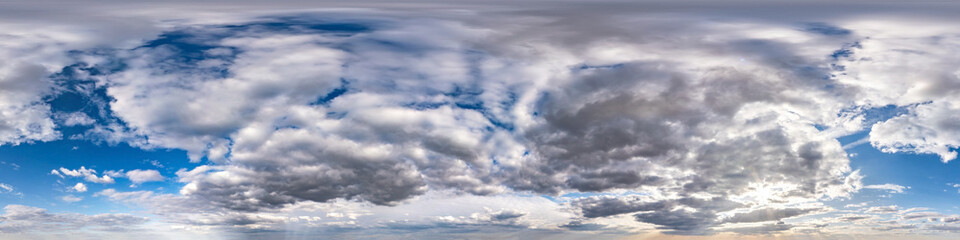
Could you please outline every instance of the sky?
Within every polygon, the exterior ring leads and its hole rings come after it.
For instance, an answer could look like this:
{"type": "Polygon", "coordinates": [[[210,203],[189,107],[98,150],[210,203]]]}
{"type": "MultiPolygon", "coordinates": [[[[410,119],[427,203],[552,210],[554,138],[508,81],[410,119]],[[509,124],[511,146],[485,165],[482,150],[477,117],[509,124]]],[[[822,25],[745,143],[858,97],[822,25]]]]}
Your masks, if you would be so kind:
{"type": "Polygon", "coordinates": [[[78,0],[68,1],[0,1],[0,239],[869,239],[955,239],[960,236],[960,26],[957,3],[933,1],[911,3],[854,1],[409,1],[151,1],[78,0]]]}

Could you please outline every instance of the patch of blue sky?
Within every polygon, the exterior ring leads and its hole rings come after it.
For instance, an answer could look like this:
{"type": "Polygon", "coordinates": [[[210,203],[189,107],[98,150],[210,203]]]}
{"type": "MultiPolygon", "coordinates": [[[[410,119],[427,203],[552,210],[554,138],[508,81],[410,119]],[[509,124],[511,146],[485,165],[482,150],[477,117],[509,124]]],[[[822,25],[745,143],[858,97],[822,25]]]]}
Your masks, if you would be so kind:
{"type": "Polygon", "coordinates": [[[349,82],[345,79],[341,78],[341,86],[337,87],[326,94],[318,98],[312,105],[326,105],[336,98],[348,93],[351,89],[349,87],[349,82]]]}
{"type": "MultiPolygon", "coordinates": [[[[869,202],[869,206],[897,205],[902,208],[923,207],[931,208],[945,212],[956,212],[955,201],[960,194],[951,184],[960,182],[960,172],[956,171],[960,166],[960,161],[953,161],[946,163],[941,162],[939,156],[932,154],[894,153],[884,153],[870,145],[868,141],[870,132],[867,130],[838,138],[850,157],[850,165],[852,169],[858,169],[863,177],[863,185],[894,184],[910,188],[901,193],[897,193],[881,189],[862,189],[849,200],[839,199],[827,203],[838,209],[847,204],[869,202]]],[[[915,105],[905,106],[886,106],[860,110],[865,117],[866,126],[907,113],[915,105]]]]}
{"type": "Polygon", "coordinates": [[[812,22],[810,23],[805,23],[803,30],[809,32],[816,33],[829,36],[844,36],[852,34],[854,31],[847,29],[829,24],[820,22],[812,22]]]}
{"type": "Polygon", "coordinates": [[[572,71],[593,70],[594,69],[615,69],[624,66],[624,63],[615,63],[617,64],[598,65],[594,65],[582,64],[571,68],[572,71]]]}
{"type": "Polygon", "coordinates": [[[595,192],[571,192],[562,194],[558,196],[542,195],[538,195],[549,200],[558,203],[566,203],[576,199],[592,197],[617,196],[615,197],[632,196],[646,196],[651,194],[641,192],[633,191],[623,191],[619,192],[605,192],[601,193],[595,192]]]}
{"type": "MultiPolygon", "coordinates": [[[[947,212],[956,212],[954,208],[956,200],[960,195],[956,189],[947,184],[960,183],[960,172],[956,171],[960,166],[960,162],[956,161],[942,163],[937,155],[928,154],[894,153],[884,153],[866,143],[847,149],[850,156],[850,164],[852,169],[858,169],[864,177],[862,181],[864,185],[894,184],[910,188],[901,193],[897,193],[880,189],[862,189],[849,200],[842,201],[838,200],[833,206],[838,208],[844,205],[853,203],[870,202],[870,206],[898,205],[903,208],[922,207],[932,208],[947,212]]],[[[868,132],[864,132],[849,136],[844,143],[867,136],[868,132]]]]}
{"type": "Polygon", "coordinates": [[[121,190],[149,190],[164,193],[175,193],[182,184],[175,182],[175,172],[180,168],[196,168],[197,164],[189,162],[185,151],[180,150],[162,149],[145,150],[124,144],[111,145],[99,144],[84,140],[71,140],[67,139],[47,142],[37,142],[29,144],[0,146],[0,159],[6,162],[21,165],[17,171],[10,168],[0,168],[0,181],[15,187],[23,196],[12,198],[0,198],[0,204],[20,204],[45,207],[53,211],[61,210],[66,211],[99,213],[114,209],[102,209],[115,207],[114,204],[99,203],[104,199],[92,197],[95,193],[110,188],[121,190]],[[134,188],[129,185],[133,184],[127,178],[116,178],[114,184],[105,184],[86,182],[80,177],[61,177],[51,174],[51,170],[62,167],[68,169],[78,169],[82,167],[96,170],[99,176],[108,170],[156,169],[168,180],[161,182],[149,182],[140,184],[134,188]],[[89,189],[85,192],[71,192],[67,190],[80,182],[85,183],[89,189]],[[59,200],[64,195],[72,195],[85,198],[75,203],[67,203],[59,200]],[[163,165],[163,167],[155,166],[154,161],[163,165]],[[88,206],[82,209],[77,206],[88,206]]]}

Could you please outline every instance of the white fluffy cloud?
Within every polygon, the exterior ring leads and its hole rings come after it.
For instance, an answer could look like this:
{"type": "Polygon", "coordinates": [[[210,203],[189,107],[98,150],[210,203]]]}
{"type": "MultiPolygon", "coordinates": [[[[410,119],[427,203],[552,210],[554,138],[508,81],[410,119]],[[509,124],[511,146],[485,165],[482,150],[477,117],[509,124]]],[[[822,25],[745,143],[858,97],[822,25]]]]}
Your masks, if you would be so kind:
{"type": "Polygon", "coordinates": [[[114,178],[106,174],[98,176],[97,171],[93,169],[88,169],[84,166],[82,166],[78,169],[73,169],[73,170],[62,167],[58,169],[51,170],[51,174],[59,176],[62,178],[66,176],[84,178],[82,179],[88,182],[106,184],[111,184],[115,183],[114,178]]]}
{"type": "Polygon", "coordinates": [[[129,180],[135,184],[138,184],[146,182],[162,181],[166,179],[156,170],[145,170],[138,169],[134,170],[130,170],[125,173],[125,175],[129,180]]]}
{"type": "Polygon", "coordinates": [[[72,187],[73,190],[77,192],[85,192],[88,190],[87,186],[83,183],[78,183],[72,187]]]}
{"type": "Polygon", "coordinates": [[[837,80],[842,83],[856,87],[856,102],[865,106],[879,107],[893,105],[906,108],[906,113],[877,123],[872,126],[869,139],[872,145],[885,152],[904,152],[936,154],[945,162],[957,158],[956,148],[960,145],[960,139],[957,134],[960,129],[956,124],[957,114],[960,104],[956,96],[960,93],[960,69],[955,63],[959,60],[955,53],[960,50],[960,41],[956,37],[956,29],[944,25],[916,24],[918,20],[899,19],[899,21],[879,21],[873,20],[851,21],[847,24],[870,38],[860,40],[856,46],[839,55],[843,69],[837,80]],[[941,39],[929,43],[928,39],[941,39]]]}
{"type": "MultiPolygon", "coordinates": [[[[98,174],[96,170],[87,168],[82,166],[78,169],[73,169],[73,170],[62,167],[58,169],[51,170],[51,174],[56,175],[62,178],[67,177],[78,177],[88,182],[106,184],[112,184],[116,182],[115,178],[128,178],[134,185],[146,182],[164,181],[166,179],[159,171],[151,169],[146,170],[138,169],[126,171],[122,170],[108,170],[103,172],[102,174],[98,174]]],[[[78,192],[85,192],[87,189],[86,185],[82,183],[78,183],[71,188],[78,192]]]]}
{"type": "Polygon", "coordinates": [[[49,106],[43,103],[42,98],[53,92],[53,82],[49,79],[48,75],[59,70],[65,63],[65,49],[57,45],[70,40],[70,36],[59,35],[55,33],[49,34],[35,29],[31,30],[8,26],[0,26],[6,34],[0,35],[0,77],[0,144],[19,144],[24,142],[41,141],[48,141],[61,137],[54,129],[55,125],[51,118],[49,106]]]}

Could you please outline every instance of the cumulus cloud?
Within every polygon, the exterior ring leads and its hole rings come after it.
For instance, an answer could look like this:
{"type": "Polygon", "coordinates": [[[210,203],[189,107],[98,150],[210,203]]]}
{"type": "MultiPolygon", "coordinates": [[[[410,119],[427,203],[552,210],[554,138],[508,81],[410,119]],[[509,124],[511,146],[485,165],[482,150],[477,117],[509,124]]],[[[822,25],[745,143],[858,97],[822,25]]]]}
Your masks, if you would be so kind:
{"type": "Polygon", "coordinates": [[[146,182],[162,181],[166,179],[158,172],[160,171],[149,169],[151,170],[143,170],[137,169],[135,170],[130,170],[125,173],[125,175],[129,180],[135,184],[138,184],[146,182]]]}
{"type": "Polygon", "coordinates": [[[71,36],[45,33],[38,31],[5,26],[4,30],[5,34],[0,35],[0,57],[0,88],[0,144],[18,144],[26,142],[55,140],[61,136],[55,130],[55,125],[51,118],[50,107],[42,101],[45,96],[53,93],[53,83],[47,76],[66,63],[64,56],[67,49],[57,46],[71,36]]]}
{"type": "MultiPolygon", "coordinates": [[[[391,206],[425,193],[429,189],[451,189],[480,195],[516,191],[552,194],[568,191],[599,192],[621,189],[645,189],[665,196],[650,200],[652,205],[618,202],[579,204],[587,218],[637,212],[635,219],[669,229],[695,232],[716,225],[716,214],[745,204],[772,201],[805,201],[846,196],[860,187],[858,175],[848,167],[846,155],[837,141],[822,135],[809,121],[825,122],[823,111],[840,111],[832,102],[808,95],[833,95],[819,81],[828,70],[816,62],[833,51],[833,46],[818,46],[818,51],[800,54],[779,50],[790,45],[766,39],[747,42],[616,42],[625,48],[617,58],[603,54],[609,43],[592,39],[576,39],[572,42],[556,42],[536,30],[508,39],[483,25],[469,26],[447,20],[392,20],[404,23],[389,25],[370,20],[330,25],[308,16],[277,24],[270,19],[224,25],[199,25],[174,29],[132,50],[116,53],[127,67],[98,79],[113,100],[109,107],[125,127],[96,126],[85,136],[129,143],[146,148],[158,147],[186,149],[194,162],[206,159],[217,164],[178,171],[178,181],[186,184],[179,193],[233,210],[260,211],[305,201],[323,202],[341,198],[356,199],[391,206]],[[756,59],[796,58],[800,61],[732,65],[724,63],[725,55],[712,53],[709,48],[726,48],[756,59]],[[467,39],[485,36],[506,44],[498,46],[474,43],[467,39]],[[707,44],[704,48],[676,53],[674,46],[707,44]],[[519,55],[502,53],[535,50],[541,55],[519,55]],[[671,206],[686,206],[697,210],[673,210],[671,206]],[[533,41],[535,45],[513,45],[520,41],[533,41]]],[[[726,38],[729,31],[706,26],[702,30],[726,38]]],[[[674,34],[687,34],[695,29],[677,29],[674,34]]],[[[644,18],[626,21],[658,21],[644,18]]]]}
{"type": "MultiPolygon", "coordinates": [[[[56,175],[62,178],[67,177],[78,177],[88,182],[106,184],[112,184],[116,182],[115,178],[127,178],[135,185],[147,182],[163,181],[166,179],[159,171],[151,169],[146,170],[138,169],[126,171],[122,170],[105,170],[102,174],[98,174],[96,170],[87,168],[82,166],[78,169],[73,169],[73,170],[62,167],[58,169],[51,170],[51,174],[56,175]]],[[[87,189],[86,185],[82,183],[77,183],[72,189],[78,192],[85,192],[87,189]]]]}
{"type": "Polygon", "coordinates": [[[98,183],[105,184],[110,184],[115,183],[114,177],[107,175],[98,176],[97,171],[93,169],[88,169],[84,166],[82,166],[78,169],[73,169],[73,170],[62,167],[58,169],[52,169],[50,173],[61,177],[69,176],[70,177],[78,177],[88,182],[98,183]]]}
{"type": "Polygon", "coordinates": [[[83,183],[78,183],[72,187],[73,190],[77,192],[85,192],[88,190],[87,186],[83,183]]]}

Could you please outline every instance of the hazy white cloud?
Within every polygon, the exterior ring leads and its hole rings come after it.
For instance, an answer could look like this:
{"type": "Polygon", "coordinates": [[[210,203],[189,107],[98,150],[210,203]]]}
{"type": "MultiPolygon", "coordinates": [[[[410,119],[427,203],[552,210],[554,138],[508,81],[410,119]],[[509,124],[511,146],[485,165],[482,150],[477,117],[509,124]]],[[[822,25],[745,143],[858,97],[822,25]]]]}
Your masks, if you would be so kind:
{"type": "Polygon", "coordinates": [[[64,195],[66,196],[62,196],[60,199],[65,202],[70,203],[81,201],[83,200],[83,198],[72,195],[64,195]]]}
{"type": "Polygon", "coordinates": [[[909,185],[906,187],[894,184],[892,184],[886,183],[888,184],[872,185],[867,185],[862,187],[865,189],[873,189],[886,190],[892,193],[903,193],[905,188],[906,189],[910,189],[909,185]]]}
{"type": "Polygon", "coordinates": [[[898,212],[899,208],[899,207],[895,205],[890,205],[892,206],[879,206],[867,208],[865,212],[870,213],[894,213],[898,212]]]}
{"type": "MultiPolygon", "coordinates": [[[[87,215],[72,213],[50,213],[45,209],[20,205],[7,205],[3,208],[4,212],[0,217],[5,221],[0,221],[0,232],[6,234],[58,234],[70,231],[85,229],[107,231],[113,231],[120,232],[134,230],[149,220],[147,218],[134,216],[129,214],[107,214],[87,215]]],[[[64,196],[64,200],[69,199],[64,196]]]]}
{"type": "Polygon", "coordinates": [[[92,118],[86,114],[82,112],[74,112],[70,113],[61,113],[55,114],[55,118],[60,121],[63,126],[85,126],[94,124],[96,121],[92,118]]]}
{"type": "Polygon", "coordinates": [[[853,204],[848,204],[843,207],[845,208],[861,208],[866,206],[871,202],[863,202],[859,203],[853,204]]]}
{"type": "Polygon", "coordinates": [[[149,169],[151,170],[145,170],[138,169],[126,171],[125,175],[129,180],[135,184],[138,184],[146,182],[162,181],[166,179],[158,172],[160,171],[149,169]]]}

